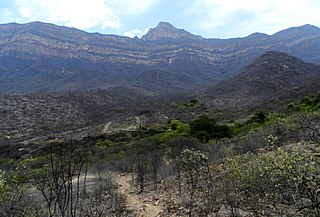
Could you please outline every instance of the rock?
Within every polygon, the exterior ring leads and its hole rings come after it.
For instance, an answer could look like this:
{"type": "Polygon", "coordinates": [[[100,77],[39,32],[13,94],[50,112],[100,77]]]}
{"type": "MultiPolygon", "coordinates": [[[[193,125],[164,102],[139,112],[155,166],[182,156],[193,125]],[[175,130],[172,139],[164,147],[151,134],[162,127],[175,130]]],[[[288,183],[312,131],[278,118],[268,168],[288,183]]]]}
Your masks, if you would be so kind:
{"type": "Polygon", "coordinates": [[[311,207],[312,205],[312,201],[310,199],[306,198],[302,198],[300,199],[301,207],[311,207]]]}
{"type": "Polygon", "coordinates": [[[142,40],[150,41],[154,41],[162,39],[186,39],[201,40],[202,38],[201,36],[197,36],[192,34],[188,32],[183,29],[178,29],[173,26],[169,23],[165,22],[160,22],[156,28],[150,28],[147,34],[141,37],[142,40]]]}

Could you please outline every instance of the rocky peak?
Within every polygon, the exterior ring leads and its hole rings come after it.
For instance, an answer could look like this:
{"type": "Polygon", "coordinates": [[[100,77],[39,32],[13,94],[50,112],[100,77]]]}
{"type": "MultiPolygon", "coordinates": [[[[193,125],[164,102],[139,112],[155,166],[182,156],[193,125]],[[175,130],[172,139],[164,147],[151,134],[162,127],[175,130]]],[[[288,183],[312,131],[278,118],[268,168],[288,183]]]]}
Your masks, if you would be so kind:
{"type": "Polygon", "coordinates": [[[188,32],[183,29],[178,29],[169,23],[165,22],[161,22],[154,28],[150,28],[147,34],[143,36],[142,35],[142,40],[153,41],[155,41],[161,39],[191,39],[195,40],[202,39],[202,38],[203,37],[194,35],[188,32]]]}
{"type": "Polygon", "coordinates": [[[165,29],[163,30],[168,29],[172,29],[177,30],[173,25],[167,22],[160,22],[157,26],[156,28],[159,29],[165,29]]]}

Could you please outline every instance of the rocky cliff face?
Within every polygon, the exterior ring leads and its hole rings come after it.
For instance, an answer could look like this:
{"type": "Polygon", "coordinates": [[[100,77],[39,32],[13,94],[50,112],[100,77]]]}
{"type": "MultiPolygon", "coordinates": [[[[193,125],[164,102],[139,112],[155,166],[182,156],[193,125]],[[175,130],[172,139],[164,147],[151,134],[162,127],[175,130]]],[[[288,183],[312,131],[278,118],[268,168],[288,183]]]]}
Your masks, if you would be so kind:
{"type": "MultiPolygon", "coordinates": [[[[72,28],[68,28],[44,23],[37,22],[25,24],[10,24],[0,25],[0,93],[22,92],[102,88],[117,85],[127,86],[133,83],[139,84],[142,89],[145,82],[141,73],[153,72],[158,69],[170,75],[170,84],[166,85],[160,82],[162,86],[166,86],[171,90],[175,90],[176,86],[180,89],[196,88],[222,80],[236,73],[251,62],[256,57],[269,50],[283,51],[299,57],[308,62],[320,63],[320,29],[309,25],[288,29],[271,36],[263,34],[254,34],[244,38],[222,40],[218,39],[206,39],[191,34],[184,30],[175,28],[170,24],[161,22],[156,28],[150,29],[148,33],[140,39],[94,33],[88,33],[72,28]],[[189,78],[185,80],[180,78],[189,78]]],[[[155,91],[162,89],[155,86],[155,91]]]]}
{"type": "Polygon", "coordinates": [[[151,41],[155,41],[163,39],[172,39],[197,40],[201,40],[202,38],[201,36],[197,36],[192,34],[188,32],[183,29],[178,29],[173,26],[169,23],[165,22],[160,22],[156,28],[153,28],[149,29],[148,33],[141,38],[143,40],[151,41]]]}

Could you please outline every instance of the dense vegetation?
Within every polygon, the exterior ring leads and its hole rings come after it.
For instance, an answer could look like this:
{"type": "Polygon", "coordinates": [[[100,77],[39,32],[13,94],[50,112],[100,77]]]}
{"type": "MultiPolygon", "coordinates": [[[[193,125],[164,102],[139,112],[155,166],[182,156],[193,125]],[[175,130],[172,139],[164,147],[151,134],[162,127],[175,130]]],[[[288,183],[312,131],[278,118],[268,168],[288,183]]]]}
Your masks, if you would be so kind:
{"type": "MultiPolygon", "coordinates": [[[[205,216],[223,212],[228,216],[320,216],[320,125],[319,94],[302,98],[299,102],[290,103],[284,113],[257,111],[248,116],[242,116],[235,120],[222,119],[220,114],[200,114],[191,121],[187,122],[171,118],[166,126],[158,125],[143,127],[133,131],[123,131],[111,134],[102,134],[98,136],[88,136],[80,140],[51,140],[35,147],[30,151],[8,156],[2,155],[0,159],[0,216],[126,216],[131,212],[126,205],[126,196],[117,190],[117,185],[114,181],[114,174],[131,174],[138,193],[150,192],[167,195],[162,201],[166,209],[162,211],[163,216],[177,215],[188,216],[205,216]]],[[[183,110],[201,108],[201,101],[196,100],[176,105],[183,110]]]]}

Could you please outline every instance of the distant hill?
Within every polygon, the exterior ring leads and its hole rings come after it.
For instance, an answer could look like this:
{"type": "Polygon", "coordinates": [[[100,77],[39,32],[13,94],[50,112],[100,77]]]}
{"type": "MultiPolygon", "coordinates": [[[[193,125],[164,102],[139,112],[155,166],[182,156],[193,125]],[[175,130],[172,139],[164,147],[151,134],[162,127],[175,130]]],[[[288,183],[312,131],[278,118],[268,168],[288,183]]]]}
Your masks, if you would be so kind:
{"type": "Polygon", "coordinates": [[[209,105],[222,109],[223,108],[242,108],[255,106],[263,104],[267,104],[277,99],[286,100],[291,98],[295,98],[299,95],[303,96],[309,94],[313,94],[320,90],[320,66],[305,62],[288,54],[281,52],[267,52],[253,61],[252,63],[243,69],[240,73],[213,86],[205,89],[199,93],[209,105]]]}
{"type": "Polygon", "coordinates": [[[152,74],[156,71],[166,72],[167,78],[162,74],[161,82],[151,81],[154,85],[152,91],[158,94],[162,87],[170,86],[170,91],[199,88],[220,81],[237,73],[265,51],[282,51],[298,57],[307,62],[320,64],[320,28],[309,25],[290,28],[270,36],[262,33],[255,33],[244,38],[224,39],[207,39],[192,34],[182,29],[178,29],[168,23],[162,22],[156,27],[149,30],[147,34],[140,39],[111,35],[104,35],[97,33],[87,33],[77,29],[38,22],[24,24],[13,23],[0,25],[0,93],[23,93],[34,92],[104,88],[116,85],[126,87],[133,85],[139,85],[142,89],[145,83],[146,88],[150,90],[150,79],[155,78],[152,74]],[[145,76],[148,71],[152,75],[145,76]],[[169,84],[164,84],[165,80],[169,84]]]}

